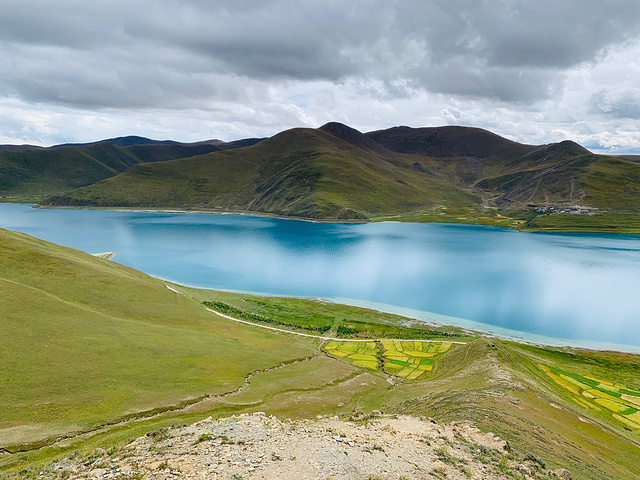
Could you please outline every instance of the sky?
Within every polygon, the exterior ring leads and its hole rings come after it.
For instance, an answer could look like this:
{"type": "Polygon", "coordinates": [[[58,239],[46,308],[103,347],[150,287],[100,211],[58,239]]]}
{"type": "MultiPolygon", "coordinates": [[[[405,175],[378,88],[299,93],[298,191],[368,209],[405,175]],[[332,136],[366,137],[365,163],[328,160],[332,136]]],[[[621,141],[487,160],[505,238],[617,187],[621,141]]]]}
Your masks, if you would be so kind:
{"type": "Polygon", "coordinates": [[[134,135],[188,142],[216,138],[227,141],[249,137],[266,137],[292,127],[317,127],[336,120],[364,132],[400,125],[421,126],[460,125],[481,127],[522,143],[542,144],[571,139],[597,153],[640,153],[640,0],[375,0],[232,0],[0,0],[0,143],[48,145],[134,135]]]}

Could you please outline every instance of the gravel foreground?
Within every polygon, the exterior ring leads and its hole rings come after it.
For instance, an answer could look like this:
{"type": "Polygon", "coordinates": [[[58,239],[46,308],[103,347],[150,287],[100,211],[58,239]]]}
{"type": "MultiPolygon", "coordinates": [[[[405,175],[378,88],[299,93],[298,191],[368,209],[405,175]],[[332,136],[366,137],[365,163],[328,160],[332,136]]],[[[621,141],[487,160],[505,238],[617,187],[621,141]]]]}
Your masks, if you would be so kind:
{"type": "Polygon", "coordinates": [[[508,444],[491,433],[483,433],[471,425],[453,424],[441,425],[430,419],[405,416],[367,415],[347,422],[335,417],[324,417],[303,421],[283,421],[257,413],[215,420],[207,419],[189,426],[165,428],[139,438],[118,450],[98,449],[87,457],[70,458],[52,465],[40,474],[40,478],[101,479],[227,479],[231,480],[276,479],[306,480],[321,479],[349,480],[354,479],[508,479],[571,478],[570,472],[562,469],[552,472],[546,469],[543,461],[530,455],[521,458],[511,453],[508,444]]]}

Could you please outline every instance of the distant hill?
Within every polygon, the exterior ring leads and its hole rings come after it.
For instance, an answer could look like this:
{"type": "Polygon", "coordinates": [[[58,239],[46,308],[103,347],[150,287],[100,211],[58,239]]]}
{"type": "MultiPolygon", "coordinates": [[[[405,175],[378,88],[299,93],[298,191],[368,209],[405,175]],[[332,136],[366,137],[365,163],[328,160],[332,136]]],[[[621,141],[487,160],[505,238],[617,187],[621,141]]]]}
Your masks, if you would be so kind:
{"type": "Polygon", "coordinates": [[[123,137],[117,137],[94,142],[82,143],[70,143],[55,145],[50,148],[71,147],[78,147],[95,145],[99,143],[108,143],[112,145],[119,146],[146,145],[177,145],[181,143],[170,140],[153,140],[145,137],[135,136],[125,136],[123,137]]]}
{"type": "Polygon", "coordinates": [[[640,163],[640,155],[618,155],[618,157],[624,160],[632,161],[633,162],[640,163]]]}
{"type": "Polygon", "coordinates": [[[228,142],[224,142],[216,143],[216,145],[223,150],[235,149],[236,148],[241,148],[254,145],[266,139],[264,138],[249,138],[245,139],[241,139],[234,141],[228,142]]]}
{"type": "Polygon", "coordinates": [[[0,152],[5,151],[15,151],[32,150],[45,149],[45,147],[43,147],[32,145],[25,144],[21,145],[14,145],[6,144],[4,145],[0,145],[0,152]]]}
{"type": "MultiPolygon", "coordinates": [[[[242,139],[230,142],[226,142],[216,139],[205,140],[196,142],[186,143],[169,140],[155,140],[144,137],[136,136],[125,136],[123,137],[118,137],[86,143],[71,143],[55,145],[49,148],[92,146],[101,143],[108,143],[112,145],[124,147],[130,146],[153,145],[195,146],[212,145],[224,150],[225,149],[239,148],[252,145],[264,139],[265,138],[254,138],[242,139]]],[[[42,147],[33,147],[28,145],[24,146],[14,146],[8,145],[4,147],[21,147],[44,148],[42,147]]]]}
{"type": "Polygon", "coordinates": [[[365,135],[391,151],[401,153],[421,155],[437,158],[466,157],[479,158],[486,158],[501,155],[524,154],[530,151],[536,147],[521,144],[511,141],[485,130],[477,128],[455,126],[412,128],[403,126],[371,132],[365,135]]]}
{"type": "Polygon", "coordinates": [[[136,136],[109,139],[92,143],[59,145],[48,148],[21,145],[17,146],[6,145],[0,147],[0,196],[46,196],[63,193],[116,175],[140,163],[165,161],[189,157],[222,150],[237,148],[260,141],[260,139],[249,139],[245,141],[226,143],[219,140],[212,140],[187,144],[171,141],[158,141],[136,136]]]}

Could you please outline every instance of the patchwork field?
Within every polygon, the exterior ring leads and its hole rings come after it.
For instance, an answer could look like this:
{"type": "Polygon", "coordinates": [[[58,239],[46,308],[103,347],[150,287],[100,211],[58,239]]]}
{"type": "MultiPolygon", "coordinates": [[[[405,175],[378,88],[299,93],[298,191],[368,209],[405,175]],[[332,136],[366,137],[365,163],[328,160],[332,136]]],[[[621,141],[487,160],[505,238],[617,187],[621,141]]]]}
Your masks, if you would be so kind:
{"type": "Polygon", "coordinates": [[[329,354],[345,360],[358,366],[379,371],[402,378],[410,380],[425,380],[433,369],[433,363],[451,349],[453,344],[449,342],[436,342],[387,340],[364,342],[331,340],[323,349],[329,354]]]}
{"type": "Polygon", "coordinates": [[[640,391],[621,384],[615,383],[589,376],[583,376],[563,371],[557,368],[551,368],[545,365],[538,365],[542,370],[559,385],[573,394],[572,400],[579,405],[592,411],[603,413],[622,423],[628,428],[640,434],[640,391]]]}
{"type": "Polygon", "coordinates": [[[384,348],[383,358],[385,372],[403,378],[414,380],[425,379],[433,369],[434,361],[443,356],[454,345],[450,342],[444,342],[440,343],[432,342],[408,341],[394,341],[390,340],[381,342],[384,348]]]}

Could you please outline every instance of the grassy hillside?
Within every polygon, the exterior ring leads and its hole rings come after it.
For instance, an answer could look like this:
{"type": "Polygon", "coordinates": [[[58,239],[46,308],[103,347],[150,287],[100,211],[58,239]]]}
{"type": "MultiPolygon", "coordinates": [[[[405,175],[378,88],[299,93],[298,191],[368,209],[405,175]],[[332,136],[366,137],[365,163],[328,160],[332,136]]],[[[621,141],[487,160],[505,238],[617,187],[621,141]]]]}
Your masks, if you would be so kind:
{"type": "Polygon", "coordinates": [[[640,213],[640,163],[622,160],[615,157],[599,156],[592,164],[585,176],[584,181],[586,193],[585,199],[587,203],[603,209],[614,211],[634,213],[640,213]]]}
{"type": "Polygon", "coordinates": [[[353,130],[349,133],[360,140],[338,138],[325,130],[295,129],[279,134],[254,146],[236,150],[214,153],[189,159],[150,165],[140,165],[122,175],[50,200],[53,205],[142,206],[244,210],[310,218],[363,218],[384,213],[399,213],[432,206],[439,200],[454,204],[478,203],[479,198],[440,179],[413,171],[380,147],[371,149],[365,136],[353,130]]]}
{"type": "Polygon", "coordinates": [[[162,161],[188,157],[219,150],[218,146],[210,145],[156,144],[121,146],[105,142],[86,145],[66,146],[25,150],[0,151],[0,196],[12,198],[21,197],[31,200],[54,194],[61,193],[94,183],[122,172],[140,163],[162,161]]]}
{"type": "Polygon", "coordinates": [[[368,310],[310,300],[263,297],[193,289],[169,284],[117,264],[13,232],[0,230],[0,337],[3,347],[0,351],[0,449],[0,478],[37,478],[42,468],[73,452],[91,460],[95,448],[114,449],[145,432],[160,440],[165,426],[259,410],[285,418],[309,418],[325,413],[365,421],[370,411],[430,416],[440,421],[471,422],[510,441],[512,459],[538,458],[550,470],[561,467],[571,470],[573,479],[633,478],[640,469],[640,424],[634,423],[639,415],[640,361],[637,355],[534,346],[466,334],[456,329],[427,327],[409,319],[368,310]],[[262,328],[275,325],[298,333],[314,326],[330,326],[325,335],[349,333],[337,341],[322,343],[317,339],[262,328]],[[202,301],[227,305],[256,325],[235,323],[203,308],[202,301]],[[346,341],[350,336],[380,338],[417,336],[428,333],[421,341],[346,341]]]}
{"type": "Polygon", "coordinates": [[[0,375],[0,446],[6,448],[23,443],[40,442],[53,437],[119,420],[124,416],[177,404],[205,395],[235,390],[250,372],[309,355],[315,351],[313,339],[290,338],[265,331],[256,331],[205,312],[199,302],[169,290],[163,282],[115,263],[5,230],[0,230],[0,360],[3,365],[0,375]]]}

